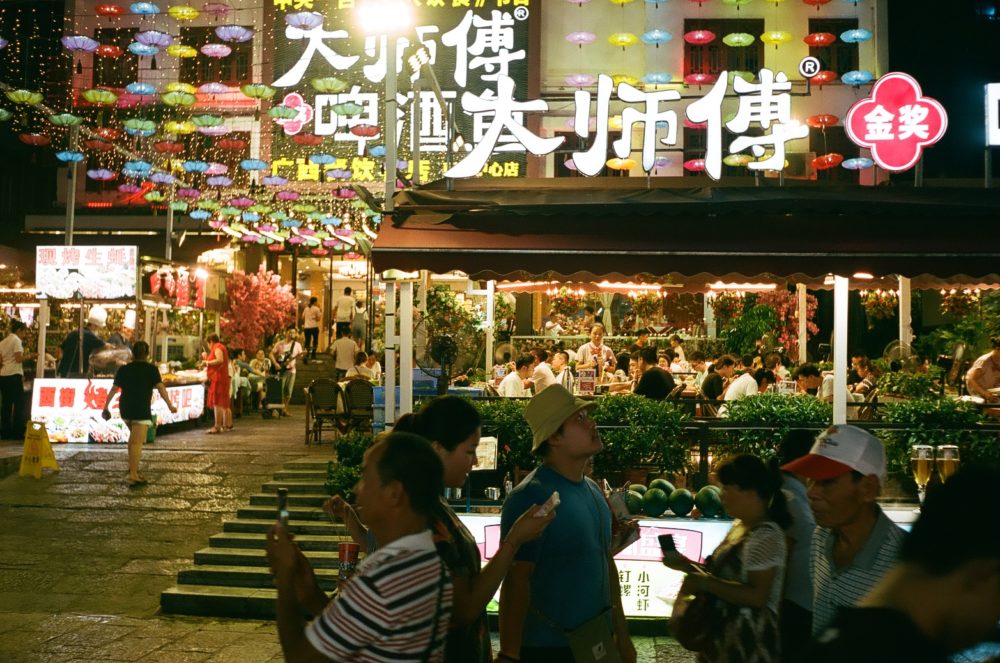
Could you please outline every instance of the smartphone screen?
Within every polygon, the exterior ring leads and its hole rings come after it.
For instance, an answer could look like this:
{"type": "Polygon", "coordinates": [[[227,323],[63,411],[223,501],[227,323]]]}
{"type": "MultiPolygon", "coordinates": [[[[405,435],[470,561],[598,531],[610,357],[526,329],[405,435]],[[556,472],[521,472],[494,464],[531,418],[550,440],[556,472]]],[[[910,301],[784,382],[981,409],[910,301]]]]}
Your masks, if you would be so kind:
{"type": "Polygon", "coordinates": [[[668,534],[658,535],[658,541],[662,551],[666,553],[667,552],[677,552],[676,546],[672,535],[668,534]]]}
{"type": "Polygon", "coordinates": [[[285,488],[279,488],[277,492],[277,511],[278,519],[283,525],[287,527],[290,515],[288,509],[288,490],[285,488]]]}

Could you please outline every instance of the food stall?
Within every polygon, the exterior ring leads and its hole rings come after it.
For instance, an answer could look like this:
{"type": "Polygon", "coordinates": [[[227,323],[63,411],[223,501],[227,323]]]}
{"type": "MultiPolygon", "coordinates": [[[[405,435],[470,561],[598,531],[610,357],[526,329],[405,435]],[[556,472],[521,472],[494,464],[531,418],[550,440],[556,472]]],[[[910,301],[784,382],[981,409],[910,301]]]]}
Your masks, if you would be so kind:
{"type": "MultiPolygon", "coordinates": [[[[134,329],[135,338],[152,338],[153,324],[143,324],[143,301],[139,295],[139,260],[135,246],[39,246],[36,255],[36,284],[39,300],[39,353],[45,353],[51,301],[58,300],[66,332],[72,319],[78,320],[76,328],[82,329],[86,309],[98,304],[121,318],[119,325],[134,329]]],[[[110,406],[113,417],[107,421],[100,416],[113,383],[112,368],[105,367],[107,373],[76,378],[44,377],[33,381],[31,399],[31,420],[45,423],[51,442],[68,442],[125,443],[128,438],[128,428],[118,415],[117,398],[110,406]]],[[[204,374],[197,371],[170,372],[167,365],[160,365],[169,399],[179,410],[173,415],[156,393],[151,408],[161,426],[199,419],[204,410],[204,374]]]]}

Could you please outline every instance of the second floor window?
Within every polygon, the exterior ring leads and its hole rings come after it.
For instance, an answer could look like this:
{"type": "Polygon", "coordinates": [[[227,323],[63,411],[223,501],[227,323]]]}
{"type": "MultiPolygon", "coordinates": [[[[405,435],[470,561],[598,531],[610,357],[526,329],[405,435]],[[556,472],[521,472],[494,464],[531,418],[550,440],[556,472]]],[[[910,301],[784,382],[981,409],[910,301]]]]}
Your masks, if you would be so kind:
{"type": "Polygon", "coordinates": [[[684,24],[685,33],[697,30],[708,30],[716,35],[715,41],[702,45],[684,43],[684,76],[695,73],[717,74],[723,71],[748,71],[756,74],[764,63],[764,44],[758,39],[765,29],[764,19],[685,19],[684,24]],[[745,33],[754,36],[754,42],[747,47],[732,47],[725,44],[722,39],[730,33],[745,33]]]}

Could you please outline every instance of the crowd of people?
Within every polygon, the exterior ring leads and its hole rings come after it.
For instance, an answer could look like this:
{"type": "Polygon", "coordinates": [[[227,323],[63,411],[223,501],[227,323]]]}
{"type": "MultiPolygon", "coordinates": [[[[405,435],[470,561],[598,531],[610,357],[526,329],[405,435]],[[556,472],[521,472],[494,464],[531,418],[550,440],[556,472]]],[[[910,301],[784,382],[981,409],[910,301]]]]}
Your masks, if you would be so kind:
{"type": "MultiPolygon", "coordinates": [[[[267,552],[278,590],[278,627],[286,660],[406,660],[470,662],[511,661],[558,663],[604,658],[581,658],[578,642],[600,643],[609,661],[637,661],[622,609],[614,554],[622,547],[617,532],[637,522],[617,523],[602,488],[589,477],[590,460],[604,446],[590,412],[595,403],[577,398],[558,383],[533,396],[525,411],[539,466],[506,495],[501,514],[501,546],[484,566],[475,539],[441,496],[446,486],[462,486],[475,464],[481,422],[472,405],[453,396],[438,397],[379,437],[366,454],[355,509],[336,495],[324,507],[368,554],[353,577],[342,578],[332,599],[320,590],[311,567],[286,526],[276,523],[268,533],[267,552]],[[500,586],[499,652],[490,645],[485,608],[500,586]],[[540,507],[558,492],[556,509],[539,518],[540,507]]],[[[841,424],[818,435],[792,430],[769,465],[752,455],[734,455],[720,464],[716,474],[725,508],[734,521],[724,540],[704,562],[666,551],[663,563],[685,574],[670,627],[705,630],[697,648],[699,661],[946,661],[949,655],[994,635],[1000,616],[1000,526],[995,508],[983,514],[968,506],[988,502],[1000,473],[979,467],[962,468],[928,497],[909,535],[888,519],[876,500],[885,481],[885,456],[881,440],[860,428],[841,424]],[[684,607],[690,594],[711,599],[698,624],[684,607]]]]}

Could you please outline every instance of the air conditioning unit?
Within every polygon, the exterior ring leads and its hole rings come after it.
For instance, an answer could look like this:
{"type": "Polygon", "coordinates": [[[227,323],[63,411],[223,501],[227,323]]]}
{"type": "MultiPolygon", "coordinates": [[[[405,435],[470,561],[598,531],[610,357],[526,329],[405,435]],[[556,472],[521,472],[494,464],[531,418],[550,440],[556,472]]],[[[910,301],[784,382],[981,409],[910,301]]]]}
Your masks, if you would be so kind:
{"type": "MultiPolygon", "coordinates": [[[[817,172],[812,162],[816,156],[815,152],[805,152],[803,153],[787,153],[786,158],[787,166],[784,171],[785,178],[799,180],[816,180],[817,176],[817,172]]],[[[765,171],[765,177],[774,178],[779,178],[779,173],[775,171],[765,171]]]]}

